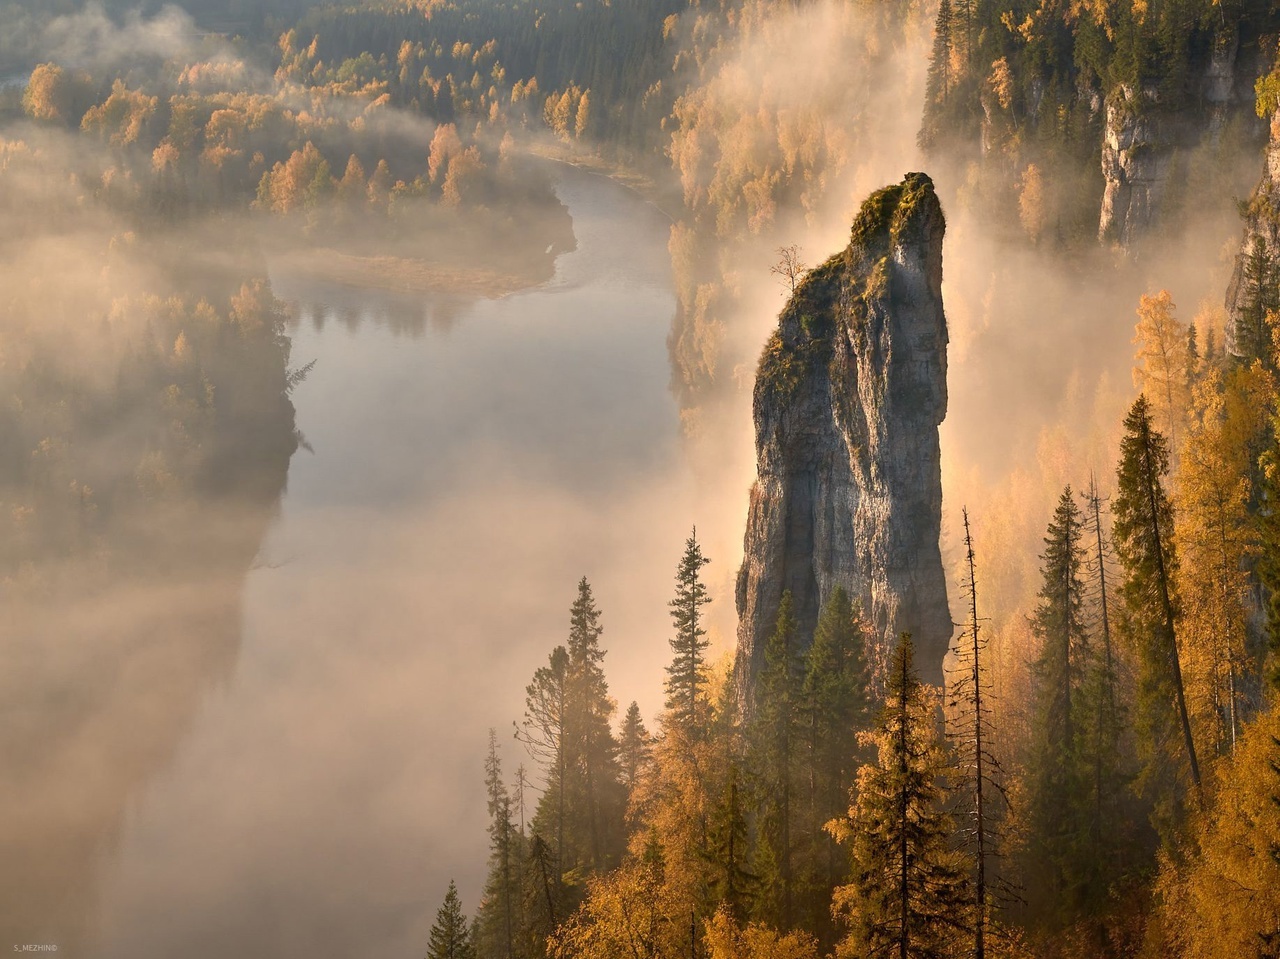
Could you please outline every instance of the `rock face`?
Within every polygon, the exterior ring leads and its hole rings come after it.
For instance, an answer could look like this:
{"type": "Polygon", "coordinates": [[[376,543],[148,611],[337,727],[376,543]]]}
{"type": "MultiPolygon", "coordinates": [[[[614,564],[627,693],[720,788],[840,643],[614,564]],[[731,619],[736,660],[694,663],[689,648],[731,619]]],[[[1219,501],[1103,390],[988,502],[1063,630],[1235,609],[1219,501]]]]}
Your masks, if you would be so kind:
{"type": "Polygon", "coordinates": [[[1189,191],[1189,164],[1192,151],[1217,147],[1229,122],[1234,122],[1254,135],[1259,132],[1253,114],[1255,79],[1270,68],[1255,37],[1246,44],[1234,28],[1219,32],[1205,56],[1199,57],[1179,106],[1173,105],[1159,87],[1120,84],[1106,98],[1101,157],[1104,190],[1100,208],[1099,239],[1130,248],[1148,232],[1163,225],[1189,191]]]}
{"type": "Polygon", "coordinates": [[[943,659],[953,631],[939,546],[942,499],[938,429],[946,410],[946,324],[941,296],[944,217],[930,177],[912,172],[902,182],[871,195],[855,219],[850,246],[808,274],[794,291],[761,358],[753,397],[759,477],[751,492],[744,561],[736,584],[739,621],[736,682],[745,702],[758,674],[783,592],[790,589],[802,638],[809,642],[822,604],[838,584],[861,601],[884,650],[900,631],[910,631],[917,642],[917,660],[925,681],[941,683],[943,659]]]}
{"type": "Polygon", "coordinates": [[[1226,350],[1240,357],[1249,352],[1249,324],[1264,328],[1266,310],[1280,307],[1280,292],[1276,289],[1280,279],[1271,265],[1280,257],[1280,112],[1272,116],[1264,169],[1260,180],[1245,209],[1243,237],[1226,295],[1226,350]]]}
{"type": "Polygon", "coordinates": [[[1122,85],[1107,101],[1101,160],[1105,184],[1100,213],[1099,240],[1114,240],[1127,247],[1158,220],[1173,159],[1173,151],[1159,114],[1154,108],[1155,92],[1150,90],[1138,91],[1122,85]]]}

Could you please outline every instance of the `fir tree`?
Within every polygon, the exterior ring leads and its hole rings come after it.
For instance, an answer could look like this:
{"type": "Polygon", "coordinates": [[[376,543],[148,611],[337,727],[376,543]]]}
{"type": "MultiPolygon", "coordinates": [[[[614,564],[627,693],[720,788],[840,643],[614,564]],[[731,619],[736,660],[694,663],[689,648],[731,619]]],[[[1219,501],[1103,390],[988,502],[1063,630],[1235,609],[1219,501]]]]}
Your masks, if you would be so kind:
{"type": "Polygon", "coordinates": [[[488,800],[490,850],[488,876],[478,917],[476,943],[480,955],[486,959],[511,959],[518,954],[515,948],[516,934],[515,922],[517,909],[519,849],[511,818],[511,800],[502,777],[496,730],[491,729],[485,764],[486,788],[488,800]]]}
{"type": "Polygon", "coordinates": [[[1275,321],[1276,310],[1280,310],[1280,276],[1264,238],[1255,237],[1253,246],[1245,259],[1243,268],[1244,300],[1235,330],[1234,352],[1246,363],[1259,359],[1268,370],[1275,371],[1271,330],[1275,321]]]}
{"type": "Polygon", "coordinates": [[[467,921],[463,913],[455,883],[451,879],[446,896],[439,910],[430,934],[427,959],[475,959],[475,952],[470,935],[467,921]]]}
{"type": "Polygon", "coordinates": [[[1081,729],[1078,737],[1090,778],[1088,829],[1091,851],[1086,860],[1089,874],[1083,884],[1084,895],[1083,908],[1095,913],[1103,906],[1107,893],[1124,868],[1125,837],[1122,830],[1121,797],[1127,778],[1122,748],[1124,713],[1117,694],[1118,671],[1112,639],[1108,569],[1111,559],[1107,538],[1103,534],[1102,497],[1093,476],[1085,496],[1085,537],[1093,554],[1085,569],[1095,579],[1093,606],[1096,611],[1095,642],[1081,693],[1081,729]]]}
{"type": "Polygon", "coordinates": [[[926,82],[924,118],[917,138],[920,147],[927,151],[935,147],[953,85],[951,73],[953,15],[950,0],[940,0],[935,21],[933,45],[928,68],[926,82]]]}
{"type": "Polygon", "coordinates": [[[709,644],[701,616],[702,609],[711,601],[700,575],[702,567],[710,562],[702,553],[696,538],[696,527],[688,540],[676,574],[676,596],[669,604],[676,633],[670,642],[674,655],[672,664],[667,668],[668,678],[666,683],[668,722],[680,727],[690,741],[697,742],[703,738],[709,718],[708,681],[706,673],[705,652],[709,644]]]}
{"type": "Polygon", "coordinates": [[[878,748],[878,761],[859,770],[857,800],[847,819],[834,822],[828,827],[853,849],[851,883],[836,889],[832,909],[852,927],[840,952],[875,959],[940,959],[950,954],[957,937],[966,932],[969,897],[963,859],[952,848],[953,822],[945,810],[945,757],[935,729],[935,700],[920,682],[914,668],[911,636],[904,633],[893,657],[888,677],[886,704],[877,729],[869,738],[878,748]]]}
{"type": "Polygon", "coordinates": [[[1158,803],[1157,816],[1167,839],[1167,827],[1180,818],[1181,798],[1169,765],[1177,756],[1171,742],[1180,730],[1191,780],[1199,794],[1201,778],[1187,709],[1175,628],[1176,608],[1172,579],[1177,564],[1173,546],[1173,511],[1161,481],[1168,471],[1169,455],[1164,437],[1153,428],[1146,398],[1140,395],[1126,417],[1113,513],[1116,550],[1125,574],[1121,592],[1125,603],[1127,631],[1139,664],[1138,718],[1145,756],[1142,783],[1158,803]]]}
{"type": "MultiPolygon", "coordinates": [[[[549,656],[548,664],[536,670],[532,681],[526,689],[526,713],[522,724],[516,729],[516,736],[543,767],[545,786],[535,817],[535,831],[544,835],[548,825],[555,841],[553,853],[555,867],[552,871],[556,901],[560,898],[566,838],[567,787],[569,762],[568,718],[569,654],[564,646],[557,646],[549,656]]],[[[555,913],[555,907],[550,907],[548,912],[555,913]]]]}
{"type": "Polygon", "coordinates": [[[1081,576],[1084,561],[1083,520],[1070,486],[1064,488],[1047,531],[1041,569],[1042,584],[1031,628],[1041,644],[1034,666],[1032,738],[1027,777],[1027,810],[1030,827],[1028,850],[1035,867],[1047,881],[1037,884],[1046,900],[1037,905],[1062,917],[1074,915],[1081,878],[1080,854],[1089,852],[1078,845],[1087,806],[1085,780],[1080,769],[1079,718],[1081,687],[1089,651],[1084,615],[1084,586],[1081,576]]]}
{"type": "MultiPolygon", "coordinates": [[[[605,654],[599,643],[603,629],[588,580],[583,576],[578,585],[578,595],[571,609],[565,715],[567,792],[569,804],[570,832],[574,833],[572,846],[586,845],[584,858],[597,873],[615,863],[622,847],[622,825],[625,797],[618,779],[617,746],[610,725],[616,706],[610,696],[601,664],[605,654]]],[[[580,857],[575,855],[565,861],[565,868],[575,868],[580,857]]]]}
{"type": "Polygon", "coordinates": [[[1190,396],[1203,373],[1205,366],[1199,351],[1197,327],[1193,319],[1188,325],[1185,353],[1186,359],[1186,395],[1190,396]]]}
{"type": "Polygon", "coordinates": [[[800,740],[801,688],[804,679],[803,660],[791,593],[786,590],[781,598],[775,629],[767,641],[765,649],[765,665],[756,682],[756,706],[751,724],[755,768],[761,782],[761,846],[767,848],[769,869],[760,869],[760,877],[767,918],[783,928],[791,928],[795,917],[792,824],[797,748],[800,740]]]}
{"type": "Polygon", "coordinates": [[[747,799],[738,762],[731,759],[719,800],[712,810],[708,825],[709,892],[711,901],[726,906],[736,920],[745,919],[754,902],[757,878],[748,867],[752,857],[747,814],[747,799]]]}
{"type": "Polygon", "coordinates": [[[847,857],[821,826],[845,813],[861,758],[857,737],[868,728],[872,716],[869,672],[865,652],[866,626],[844,588],[836,586],[823,607],[805,661],[804,679],[800,695],[800,717],[803,754],[801,785],[808,797],[802,832],[809,849],[800,884],[809,890],[812,905],[807,918],[812,928],[826,944],[832,936],[829,902],[833,889],[847,874],[847,857]]]}
{"type": "Polygon", "coordinates": [[[638,704],[633,701],[628,708],[622,724],[619,740],[619,764],[621,781],[628,791],[633,790],[644,774],[651,760],[652,754],[652,739],[643,722],[638,704]]]}

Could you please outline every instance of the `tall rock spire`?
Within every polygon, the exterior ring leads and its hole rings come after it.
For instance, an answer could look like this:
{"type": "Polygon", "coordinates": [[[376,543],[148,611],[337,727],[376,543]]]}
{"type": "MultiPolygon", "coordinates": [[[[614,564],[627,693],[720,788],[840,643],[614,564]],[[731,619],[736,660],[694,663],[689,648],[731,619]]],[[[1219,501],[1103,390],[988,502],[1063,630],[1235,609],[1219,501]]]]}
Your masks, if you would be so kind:
{"type": "Polygon", "coordinates": [[[761,356],[754,393],[758,478],[751,492],[744,560],[737,583],[739,622],[736,679],[740,694],[746,697],[759,670],[784,590],[791,592],[801,635],[810,640],[822,605],[837,584],[861,601],[883,647],[902,630],[914,634],[922,679],[939,684],[952,629],[939,546],[942,500],[938,427],[946,413],[946,324],[941,296],[944,217],[930,177],[912,172],[900,183],[872,194],[854,221],[850,246],[808,274],[795,290],[761,356]]]}

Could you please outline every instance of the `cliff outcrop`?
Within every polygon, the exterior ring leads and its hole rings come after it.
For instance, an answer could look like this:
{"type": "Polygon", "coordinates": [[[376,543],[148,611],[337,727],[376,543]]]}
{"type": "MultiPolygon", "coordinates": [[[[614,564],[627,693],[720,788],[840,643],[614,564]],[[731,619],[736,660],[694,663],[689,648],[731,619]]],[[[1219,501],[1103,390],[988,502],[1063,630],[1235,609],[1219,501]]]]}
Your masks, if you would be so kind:
{"type": "Polygon", "coordinates": [[[917,642],[917,660],[925,680],[939,684],[952,629],[939,546],[942,498],[938,428],[946,412],[947,330],[941,294],[944,217],[931,180],[925,173],[911,173],[900,183],[872,194],[856,217],[849,246],[809,273],[796,287],[760,360],[753,400],[759,476],[751,491],[744,560],[737,583],[739,623],[736,678],[740,694],[747,695],[760,668],[784,590],[791,592],[801,636],[810,641],[821,606],[839,584],[860,600],[883,650],[900,631],[910,631],[917,642]]]}
{"type": "Polygon", "coordinates": [[[1104,182],[1099,219],[1099,239],[1129,247],[1168,221],[1171,212],[1182,203],[1189,188],[1191,153],[1216,149],[1231,118],[1238,117],[1242,129],[1257,131],[1253,114],[1253,83],[1264,67],[1264,58],[1254,41],[1242,52],[1239,32],[1227,30],[1215,36],[1209,50],[1189,64],[1192,75],[1186,82],[1189,94],[1174,99],[1158,84],[1118,84],[1107,98],[1101,148],[1101,170],[1104,182]]]}
{"type": "Polygon", "coordinates": [[[1226,295],[1226,350],[1238,356],[1258,356],[1260,350],[1270,348],[1270,331],[1266,314],[1280,308],[1280,279],[1273,264],[1280,258],[1280,111],[1272,116],[1264,167],[1260,180],[1244,209],[1243,237],[1226,295]]]}

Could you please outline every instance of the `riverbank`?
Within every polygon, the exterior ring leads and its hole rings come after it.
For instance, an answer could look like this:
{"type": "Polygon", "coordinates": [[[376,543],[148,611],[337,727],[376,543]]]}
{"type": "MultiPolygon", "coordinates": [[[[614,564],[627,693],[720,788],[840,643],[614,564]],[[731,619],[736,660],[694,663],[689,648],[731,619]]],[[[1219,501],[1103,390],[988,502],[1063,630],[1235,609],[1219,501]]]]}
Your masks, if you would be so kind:
{"type": "Polygon", "coordinates": [[[274,270],[300,278],[360,290],[413,295],[446,293],[494,299],[543,284],[554,275],[556,257],[577,247],[572,221],[566,208],[548,189],[546,197],[502,209],[468,208],[465,212],[441,208],[438,204],[419,204],[397,210],[392,218],[367,215],[332,223],[303,225],[296,222],[267,220],[260,223],[265,251],[274,270]]]}
{"type": "Polygon", "coordinates": [[[399,294],[449,293],[488,298],[497,298],[544,283],[553,273],[554,254],[548,254],[546,263],[529,264],[527,269],[514,271],[445,263],[430,259],[383,254],[365,255],[331,247],[315,247],[272,254],[272,267],[297,277],[334,284],[356,290],[389,292],[399,294]]]}
{"type": "Polygon", "coordinates": [[[605,177],[618,184],[640,197],[673,223],[679,219],[682,212],[680,196],[675,190],[665,188],[654,178],[633,167],[609,160],[595,153],[581,153],[562,143],[542,142],[529,148],[530,154],[550,161],[567,165],[592,174],[605,177]]]}

